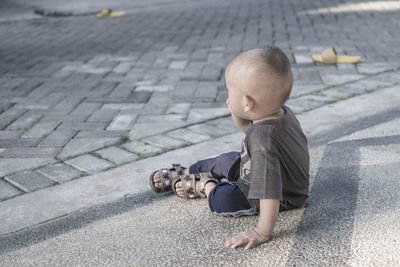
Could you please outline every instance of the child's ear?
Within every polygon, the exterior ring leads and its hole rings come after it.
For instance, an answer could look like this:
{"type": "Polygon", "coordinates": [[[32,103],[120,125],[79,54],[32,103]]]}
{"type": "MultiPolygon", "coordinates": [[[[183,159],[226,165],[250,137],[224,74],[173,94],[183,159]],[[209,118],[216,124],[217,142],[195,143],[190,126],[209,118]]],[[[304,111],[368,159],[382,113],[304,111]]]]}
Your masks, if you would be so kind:
{"type": "Polygon", "coordinates": [[[247,95],[244,95],[242,100],[243,102],[243,108],[244,112],[248,112],[253,110],[255,102],[254,99],[247,95]]]}

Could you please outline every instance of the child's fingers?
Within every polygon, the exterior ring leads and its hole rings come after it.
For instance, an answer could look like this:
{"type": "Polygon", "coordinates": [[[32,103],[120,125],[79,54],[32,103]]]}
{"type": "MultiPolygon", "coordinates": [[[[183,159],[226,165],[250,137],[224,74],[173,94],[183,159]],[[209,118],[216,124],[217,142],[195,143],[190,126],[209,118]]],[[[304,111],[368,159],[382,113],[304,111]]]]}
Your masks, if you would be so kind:
{"type": "Polygon", "coordinates": [[[258,243],[254,240],[251,241],[247,244],[245,248],[246,250],[254,248],[257,244],[258,243]]]}

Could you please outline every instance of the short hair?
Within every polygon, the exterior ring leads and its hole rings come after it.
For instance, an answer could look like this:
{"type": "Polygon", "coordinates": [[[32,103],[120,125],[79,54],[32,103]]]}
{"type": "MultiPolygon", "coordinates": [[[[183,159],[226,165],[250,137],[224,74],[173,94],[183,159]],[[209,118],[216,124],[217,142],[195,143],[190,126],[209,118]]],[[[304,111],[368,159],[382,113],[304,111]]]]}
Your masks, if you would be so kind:
{"type": "Polygon", "coordinates": [[[284,92],[283,90],[281,97],[282,103],[282,106],[289,97],[291,92],[293,82],[293,78],[290,63],[288,58],[282,50],[277,47],[272,46],[268,46],[261,49],[261,56],[264,63],[268,66],[269,70],[272,70],[275,74],[284,79],[290,79],[290,83],[284,92]]]}
{"type": "Polygon", "coordinates": [[[265,48],[261,50],[263,50],[262,55],[264,62],[278,75],[283,77],[289,74],[291,71],[289,60],[285,53],[280,49],[276,47],[272,46],[268,46],[265,48]]]}

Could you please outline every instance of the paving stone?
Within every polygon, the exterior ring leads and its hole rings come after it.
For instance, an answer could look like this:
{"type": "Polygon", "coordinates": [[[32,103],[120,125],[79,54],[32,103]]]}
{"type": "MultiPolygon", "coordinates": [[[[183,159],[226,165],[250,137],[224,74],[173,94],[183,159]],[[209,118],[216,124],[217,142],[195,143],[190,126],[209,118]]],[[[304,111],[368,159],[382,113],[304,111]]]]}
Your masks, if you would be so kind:
{"type": "Polygon", "coordinates": [[[190,122],[198,122],[218,117],[223,116],[229,115],[230,113],[228,109],[229,108],[223,107],[225,108],[203,108],[205,109],[197,108],[192,108],[188,116],[187,121],[190,122]]]}
{"type": "Polygon", "coordinates": [[[107,130],[130,130],[133,126],[138,116],[134,114],[119,114],[115,117],[114,118],[106,129],[107,130]]]}
{"type": "Polygon", "coordinates": [[[17,131],[13,130],[13,131],[8,130],[2,131],[0,129],[0,139],[17,139],[22,135],[23,131],[17,131]]]}
{"type": "Polygon", "coordinates": [[[179,113],[177,114],[183,113],[181,114],[186,114],[188,113],[191,106],[191,103],[174,103],[170,105],[167,111],[167,114],[174,114],[179,113]]]}
{"type": "Polygon", "coordinates": [[[24,138],[39,138],[47,135],[57,127],[60,123],[61,122],[40,122],[36,124],[29,130],[20,137],[24,138]]]}
{"type": "Polygon", "coordinates": [[[133,83],[119,83],[118,86],[115,87],[109,96],[110,97],[122,97],[126,98],[127,97],[133,92],[134,88],[135,87],[131,84],[133,83]]]}
{"type": "Polygon", "coordinates": [[[120,146],[126,149],[142,156],[149,156],[157,154],[162,152],[164,149],[158,146],[147,144],[143,142],[137,141],[131,141],[133,142],[129,142],[122,145],[120,146]]]}
{"type": "Polygon", "coordinates": [[[114,164],[110,162],[96,157],[88,154],[83,155],[66,161],[66,163],[79,170],[86,172],[90,175],[92,175],[103,170],[110,168],[114,166],[114,164]]]}
{"type": "Polygon", "coordinates": [[[125,130],[111,131],[89,130],[81,130],[83,131],[79,131],[75,138],[89,138],[93,139],[105,137],[114,137],[120,139],[122,139],[127,138],[129,131],[125,130]]]}
{"type": "Polygon", "coordinates": [[[60,150],[60,148],[50,147],[44,147],[46,148],[40,147],[13,147],[11,148],[6,148],[2,150],[4,151],[0,151],[0,158],[46,158],[55,157],[58,153],[60,150]]]}
{"type": "Polygon", "coordinates": [[[156,115],[151,114],[147,115],[141,115],[138,120],[138,122],[169,122],[172,124],[176,122],[184,120],[184,118],[187,116],[184,114],[176,114],[160,115],[156,115]]]}
{"type": "Polygon", "coordinates": [[[107,146],[112,145],[117,142],[118,142],[119,138],[80,138],[78,139],[74,139],[69,142],[64,148],[58,156],[58,158],[63,159],[69,158],[78,155],[93,151],[107,146]]]}
{"type": "Polygon", "coordinates": [[[77,130],[103,130],[106,128],[107,124],[106,122],[62,122],[60,126],[56,129],[59,130],[66,130],[70,129],[77,130]]]}
{"type": "Polygon", "coordinates": [[[19,195],[23,193],[24,192],[20,190],[15,187],[2,179],[0,179],[0,201],[8,199],[19,195]]]}
{"type": "Polygon", "coordinates": [[[199,133],[208,135],[214,138],[217,137],[231,133],[235,132],[236,129],[234,130],[230,128],[220,127],[211,126],[211,125],[204,123],[200,124],[197,124],[189,127],[186,129],[190,129],[191,131],[199,133]]]}
{"type": "Polygon", "coordinates": [[[167,135],[156,135],[158,136],[154,136],[143,139],[141,140],[144,141],[150,144],[162,147],[169,149],[174,148],[181,147],[187,144],[187,142],[166,136],[167,135]]]}
{"type": "MultiPolygon", "coordinates": [[[[85,114],[73,115],[69,114],[57,115],[53,115],[49,114],[51,115],[46,115],[41,118],[40,122],[63,122],[82,122],[86,121],[89,116],[89,114],[85,114]]],[[[45,114],[48,112],[44,112],[45,114]]]]}
{"type": "Polygon", "coordinates": [[[158,85],[160,86],[155,85],[153,86],[139,86],[134,90],[137,92],[143,91],[152,92],[165,92],[174,90],[174,88],[173,86],[165,85],[158,85]]]}
{"type": "Polygon", "coordinates": [[[231,116],[226,117],[213,120],[207,121],[205,124],[212,126],[214,126],[220,128],[226,128],[234,131],[238,131],[239,130],[233,121],[231,116]]]}
{"type": "Polygon", "coordinates": [[[374,74],[386,71],[393,70],[394,68],[392,65],[386,62],[369,62],[367,63],[360,63],[356,66],[359,72],[363,74],[374,74]]]}
{"type": "Polygon", "coordinates": [[[77,106],[69,115],[90,115],[99,108],[100,104],[101,103],[87,103],[83,102],[77,106]]]}
{"type": "Polygon", "coordinates": [[[346,83],[351,81],[355,81],[361,79],[365,77],[364,75],[354,74],[321,74],[321,77],[323,81],[326,85],[337,85],[346,83]]]}
{"type": "Polygon", "coordinates": [[[338,100],[334,97],[329,96],[325,95],[315,95],[309,94],[311,95],[306,95],[301,97],[300,99],[304,100],[308,100],[317,102],[326,103],[324,104],[329,103],[337,101],[338,100]]]}
{"type": "Polygon", "coordinates": [[[5,127],[11,123],[20,116],[28,110],[14,106],[12,107],[7,109],[7,110],[0,114],[0,130],[5,128],[5,127]]]}
{"type": "Polygon", "coordinates": [[[188,61],[184,60],[185,61],[175,61],[171,62],[171,64],[169,66],[170,69],[175,69],[184,70],[186,68],[188,61]]]}
{"type": "Polygon", "coordinates": [[[35,171],[29,171],[31,170],[27,171],[21,172],[6,176],[5,177],[4,179],[8,182],[25,192],[31,192],[36,190],[42,188],[50,186],[55,185],[55,182],[41,174],[35,171]]]}
{"type": "Polygon", "coordinates": [[[83,173],[67,165],[60,163],[55,164],[51,165],[35,170],[39,173],[49,178],[54,181],[61,183],[77,178],[82,177],[83,173]]]}
{"type": "Polygon", "coordinates": [[[96,110],[87,120],[89,122],[98,122],[96,121],[108,122],[112,120],[116,115],[118,112],[117,110],[99,109],[100,110],[96,110]]]}
{"type": "Polygon", "coordinates": [[[117,164],[120,164],[133,161],[139,158],[138,155],[129,152],[120,148],[113,146],[114,147],[110,147],[96,151],[95,154],[103,158],[113,162],[117,164]]]}
{"type": "Polygon", "coordinates": [[[295,98],[297,99],[290,99],[285,103],[296,113],[301,113],[321,106],[325,104],[324,103],[318,102],[300,98],[295,98]]]}
{"type": "Polygon", "coordinates": [[[313,84],[307,85],[298,85],[295,83],[292,88],[292,90],[290,96],[291,98],[297,97],[301,95],[309,94],[309,93],[317,91],[322,89],[327,86],[326,85],[320,84],[321,85],[317,84],[311,85],[313,84]]]}
{"type": "Polygon", "coordinates": [[[63,130],[62,129],[51,132],[38,146],[41,147],[63,147],[77,132],[78,131],[73,129],[69,130],[67,129],[63,130]]]}
{"type": "Polygon", "coordinates": [[[20,130],[25,129],[25,130],[29,128],[39,120],[42,116],[40,115],[25,113],[27,114],[25,114],[21,116],[11,124],[7,127],[7,130],[20,130]]]}
{"type": "Polygon", "coordinates": [[[6,148],[11,147],[36,147],[41,140],[41,138],[25,138],[21,139],[0,139],[0,147],[6,148]]]}
{"type": "Polygon", "coordinates": [[[174,131],[168,132],[167,135],[177,139],[180,139],[185,141],[189,143],[197,143],[211,139],[209,138],[211,137],[207,134],[203,134],[196,132],[190,130],[185,128],[181,128],[183,129],[178,129],[174,131]]]}
{"type": "Polygon", "coordinates": [[[295,53],[294,55],[296,63],[299,64],[306,64],[313,63],[313,60],[310,54],[306,53],[295,53]]]}
{"type": "Polygon", "coordinates": [[[0,158],[0,176],[3,176],[12,173],[30,169],[33,169],[46,165],[56,162],[57,161],[53,158],[15,158],[11,159],[7,158],[0,158]]]}
{"type": "Polygon", "coordinates": [[[144,108],[144,104],[131,103],[127,103],[109,104],[107,103],[102,106],[102,109],[111,110],[127,110],[140,111],[144,108]]]}

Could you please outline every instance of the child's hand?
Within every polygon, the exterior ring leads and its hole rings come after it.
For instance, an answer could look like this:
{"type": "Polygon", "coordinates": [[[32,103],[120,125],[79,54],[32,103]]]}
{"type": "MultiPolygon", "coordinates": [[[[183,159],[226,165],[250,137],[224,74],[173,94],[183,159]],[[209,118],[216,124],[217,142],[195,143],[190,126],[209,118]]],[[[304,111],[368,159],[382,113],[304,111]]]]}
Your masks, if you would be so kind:
{"type": "Polygon", "coordinates": [[[225,244],[225,246],[232,248],[236,248],[241,246],[245,246],[245,250],[253,248],[258,245],[266,242],[269,240],[269,236],[264,234],[256,227],[252,228],[254,229],[244,232],[243,232],[236,236],[228,240],[225,244]]]}

